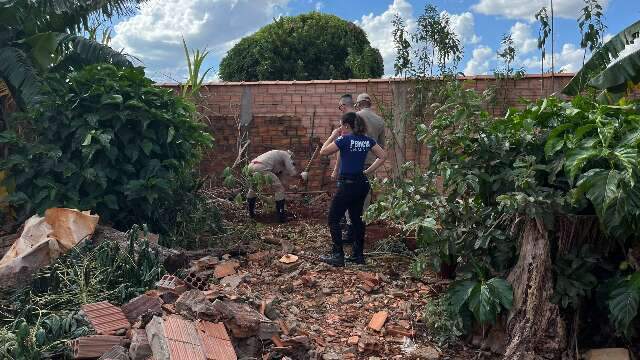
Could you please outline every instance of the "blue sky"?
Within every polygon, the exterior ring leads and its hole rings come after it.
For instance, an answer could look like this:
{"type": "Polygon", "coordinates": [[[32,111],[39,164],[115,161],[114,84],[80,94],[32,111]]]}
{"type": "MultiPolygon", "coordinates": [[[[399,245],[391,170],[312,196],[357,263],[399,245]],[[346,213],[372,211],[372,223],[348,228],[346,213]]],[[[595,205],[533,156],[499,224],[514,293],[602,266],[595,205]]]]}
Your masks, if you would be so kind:
{"type": "MultiPolygon", "coordinates": [[[[536,48],[537,24],[533,20],[533,14],[541,7],[548,4],[549,0],[373,0],[369,1],[323,0],[149,0],[135,15],[115,21],[112,46],[135,56],[147,67],[149,76],[160,82],[183,81],[186,65],[181,44],[182,35],[190,46],[200,48],[206,47],[212,51],[206,63],[216,70],[222,57],[236,42],[282,15],[294,15],[316,10],[336,15],[360,25],[367,33],[372,44],[380,50],[385,61],[385,74],[392,75],[394,53],[391,38],[391,20],[396,13],[412,23],[422,12],[427,3],[433,4],[450,15],[456,31],[464,42],[465,56],[459,67],[467,75],[492,73],[496,66],[495,54],[502,34],[511,32],[520,52],[516,62],[530,73],[539,72],[539,52],[536,48]]],[[[577,71],[582,63],[582,51],[579,47],[579,33],[576,20],[584,0],[553,0],[556,11],[556,68],[569,72],[577,71]]],[[[605,22],[608,27],[606,33],[612,35],[640,19],[640,0],[599,0],[605,7],[605,22]]]]}

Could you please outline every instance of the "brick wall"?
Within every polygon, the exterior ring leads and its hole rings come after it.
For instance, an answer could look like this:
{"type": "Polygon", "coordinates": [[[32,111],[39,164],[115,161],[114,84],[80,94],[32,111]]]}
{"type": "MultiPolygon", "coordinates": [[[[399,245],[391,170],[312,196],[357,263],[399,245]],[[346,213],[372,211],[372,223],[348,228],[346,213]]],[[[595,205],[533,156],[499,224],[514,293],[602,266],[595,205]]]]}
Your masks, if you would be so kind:
{"type": "MultiPolygon", "coordinates": [[[[428,151],[424,145],[415,143],[411,128],[406,128],[400,119],[407,108],[411,82],[397,79],[366,79],[361,80],[342,80],[292,81],[283,82],[273,81],[230,83],[214,83],[206,85],[201,92],[204,97],[201,111],[210,130],[215,138],[215,148],[205,156],[201,169],[215,178],[236,159],[238,152],[237,140],[240,133],[237,124],[247,124],[250,143],[247,150],[250,159],[270,149],[291,149],[295,154],[300,169],[305,165],[315,146],[321,144],[337,125],[341,114],[336,106],[340,96],[347,93],[353,94],[354,98],[360,93],[367,92],[374,100],[374,109],[381,113],[393,114],[395,133],[386,135],[395,145],[388,149],[389,161],[379,175],[392,175],[397,164],[407,161],[417,161],[426,166],[428,151]]],[[[514,106],[520,106],[520,100],[540,98],[562,88],[571,78],[571,74],[558,74],[553,82],[550,76],[544,76],[544,89],[541,88],[543,78],[539,75],[530,75],[500,86],[507,89],[498,94],[499,100],[514,106]]],[[[311,178],[308,190],[320,190],[331,186],[330,174],[333,164],[333,158],[316,158],[310,168],[311,178]]],[[[466,77],[466,86],[481,91],[495,85],[495,78],[487,76],[466,77]]],[[[499,116],[505,106],[500,105],[488,110],[499,116]]]]}

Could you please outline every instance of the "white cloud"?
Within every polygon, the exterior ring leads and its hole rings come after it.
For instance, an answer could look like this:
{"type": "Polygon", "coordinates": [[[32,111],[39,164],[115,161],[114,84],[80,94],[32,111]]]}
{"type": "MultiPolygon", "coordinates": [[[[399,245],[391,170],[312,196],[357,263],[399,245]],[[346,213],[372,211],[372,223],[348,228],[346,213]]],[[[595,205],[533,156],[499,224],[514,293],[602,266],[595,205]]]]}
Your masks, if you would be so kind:
{"type": "Polygon", "coordinates": [[[316,11],[321,11],[324,7],[324,3],[321,1],[320,1],[316,3],[315,6],[316,11]]]}
{"type": "MultiPolygon", "coordinates": [[[[575,44],[571,43],[565,43],[555,54],[554,58],[555,62],[554,67],[556,72],[574,73],[579,71],[582,66],[584,50],[575,44]]],[[[531,73],[540,73],[541,69],[540,57],[537,55],[524,59],[522,62],[523,66],[531,73]]],[[[551,50],[547,48],[547,54],[545,58],[545,72],[551,71],[551,50]]],[[[588,53],[585,59],[588,59],[590,55],[588,53]]]]}
{"type": "Polygon", "coordinates": [[[211,58],[220,57],[240,39],[266,24],[270,23],[282,8],[288,4],[289,0],[261,0],[259,7],[254,0],[151,0],[142,4],[139,13],[122,21],[115,26],[115,35],[111,45],[117,49],[123,49],[127,53],[139,58],[150,71],[150,76],[157,79],[165,75],[176,80],[183,78],[185,65],[181,36],[184,36],[185,40],[190,48],[201,48],[206,47],[211,50],[211,58]]]}
{"type": "Polygon", "coordinates": [[[393,75],[393,65],[396,53],[393,42],[393,29],[392,20],[396,14],[400,15],[407,23],[410,29],[413,25],[412,5],[407,0],[394,0],[392,4],[388,7],[386,11],[378,15],[371,14],[361,16],[363,17],[355,23],[362,28],[367,34],[370,42],[372,46],[379,49],[384,61],[385,75],[393,75]]]}
{"type": "Polygon", "coordinates": [[[481,39],[475,32],[475,22],[474,15],[470,12],[466,12],[459,14],[450,14],[446,11],[442,11],[450,17],[453,30],[459,37],[463,44],[477,44],[481,39]]]}
{"type": "Polygon", "coordinates": [[[472,54],[472,58],[468,61],[464,70],[464,75],[480,75],[488,73],[492,62],[495,58],[495,54],[493,50],[489,47],[484,45],[480,45],[473,50],[472,54]]]}
{"type": "MultiPolygon", "coordinates": [[[[481,0],[471,7],[473,11],[486,15],[496,15],[514,19],[518,19],[533,20],[535,13],[545,5],[549,10],[550,0],[481,0]]],[[[579,10],[584,7],[584,0],[554,0],[554,15],[562,18],[577,19],[579,10]]],[[[605,9],[610,0],[601,0],[600,3],[605,9]]]]}
{"type": "Polygon", "coordinates": [[[518,53],[522,54],[526,54],[531,52],[537,49],[537,38],[533,37],[531,30],[531,26],[527,24],[521,22],[517,22],[511,27],[510,32],[516,49],[518,53]]]}

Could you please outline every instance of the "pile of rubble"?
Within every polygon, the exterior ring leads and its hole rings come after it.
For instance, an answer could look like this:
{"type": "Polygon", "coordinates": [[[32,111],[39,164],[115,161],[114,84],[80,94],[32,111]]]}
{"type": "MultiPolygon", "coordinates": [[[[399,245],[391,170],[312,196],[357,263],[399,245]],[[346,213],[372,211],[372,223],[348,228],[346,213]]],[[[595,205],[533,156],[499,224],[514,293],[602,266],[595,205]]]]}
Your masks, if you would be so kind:
{"type": "Polygon", "coordinates": [[[157,283],[157,287],[119,307],[103,302],[82,306],[82,312],[97,334],[76,339],[70,343],[74,358],[127,359],[237,359],[250,358],[273,359],[342,359],[369,358],[439,358],[441,354],[435,347],[418,346],[411,340],[417,335],[414,326],[416,315],[413,306],[426,301],[425,295],[433,290],[429,287],[395,281],[381,274],[350,269],[334,270],[303,254],[293,255],[265,249],[233,260],[228,254],[220,258],[209,256],[193,261],[183,277],[167,274],[157,283]]]}

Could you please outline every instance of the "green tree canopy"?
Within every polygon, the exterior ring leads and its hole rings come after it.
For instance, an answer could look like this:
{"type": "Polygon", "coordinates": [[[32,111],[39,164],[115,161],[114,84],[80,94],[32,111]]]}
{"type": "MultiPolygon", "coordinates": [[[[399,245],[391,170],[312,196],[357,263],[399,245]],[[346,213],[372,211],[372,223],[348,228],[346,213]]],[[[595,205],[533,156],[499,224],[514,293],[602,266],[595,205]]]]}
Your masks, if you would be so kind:
{"type": "Polygon", "coordinates": [[[378,49],[372,48],[364,31],[356,25],[336,16],[313,12],[293,17],[283,17],[264,27],[252,35],[244,38],[229,51],[220,63],[220,77],[227,81],[292,80],[367,78],[377,78],[383,75],[383,61],[378,49]]]}

